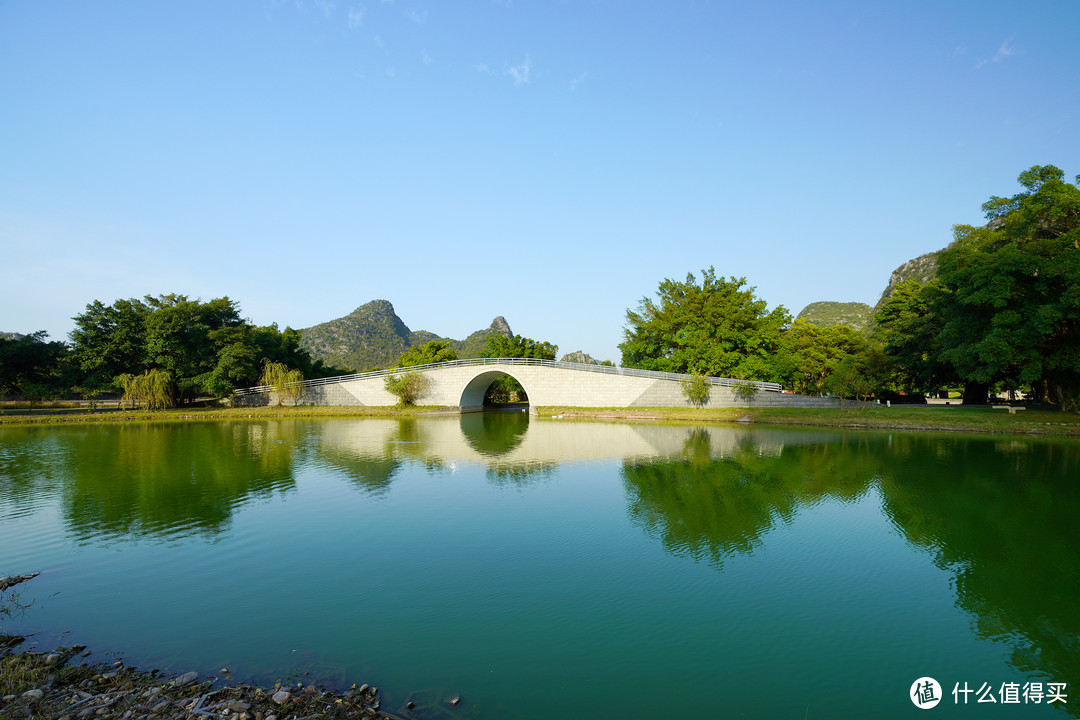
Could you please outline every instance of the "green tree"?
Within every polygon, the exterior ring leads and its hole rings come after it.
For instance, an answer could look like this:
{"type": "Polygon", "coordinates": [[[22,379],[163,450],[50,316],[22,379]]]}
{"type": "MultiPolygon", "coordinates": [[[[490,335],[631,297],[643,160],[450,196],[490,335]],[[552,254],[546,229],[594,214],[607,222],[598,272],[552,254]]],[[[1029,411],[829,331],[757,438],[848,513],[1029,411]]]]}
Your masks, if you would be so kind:
{"type": "Polygon", "coordinates": [[[797,392],[807,394],[822,394],[826,389],[827,381],[839,364],[848,358],[856,358],[859,363],[868,363],[875,346],[860,332],[850,327],[839,325],[822,328],[798,318],[782,335],[781,344],[774,361],[780,381],[797,392]]]}
{"type": "Polygon", "coordinates": [[[893,364],[895,383],[907,391],[927,393],[944,385],[960,382],[953,366],[942,358],[939,336],[941,326],[940,307],[943,291],[936,277],[925,284],[911,278],[896,286],[891,297],[884,301],[876,313],[874,324],[874,337],[882,343],[884,353],[893,364]]]}
{"type": "Polygon", "coordinates": [[[131,402],[134,408],[143,404],[149,410],[163,409],[174,406],[175,390],[174,381],[168,372],[154,368],[139,375],[122,377],[121,381],[125,388],[124,396],[122,402],[131,402]]]}
{"type": "Polygon", "coordinates": [[[81,371],[84,382],[100,385],[108,384],[116,376],[125,373],[139,374],[149,367],[146,354],[146,321],[151,311],[145,303],[136,299],[119,299],[109,307],[97,300],[87,305],[84,312],[74,317],[75,329],[68,335],[72,345],[72,361],[81,371]]]}
{"type": "Polygon", "coordinates": [[[304,379],[303,373],[298,370],[289,368],[283,364],[266,360],[259,381],[259,386],[270,387],[278,394],[278,406],[282,405],[286,399],[295,405],[303,395],[304,391],[303,383],[304,379]]]}
{"type": "Polygon", "coordinates": [[[496,358],[531,358],[551,360],[555,360],[558,350],[558,346],[544,341],[538,341],[518,335],[510,337],[497,334],[490,334],[487,339],[488,349],[482,353],[480,357],[496,358]]]}
{"type": "Polygon", "coordinates": [[[1064,409],[1076,410],[1080,399],[1080,188],[1064,181],[1062,171],[1053,166],[1035,166],[1018,176],[1024,191],[1010,198],[993,197],[982,207],[990,222],[984,227],[956,226],[954,243],[940,254],[938,278],[944,292],[939,303],[941,358],[952,365],[966,384],[964,402],[985,400],[988,388],[1000,381],[1045,385],[1064,409]]]}
{"type": "Polygon", "coordinates": [[[62,364],[67,354],[68,350],[64,343],[56,341],[46,342],[47,332],[39,331],[16,339],[0,338],[0,392],[19,393],[22,387],[32,385],[40,388],[45,394],[62,389],[62,364]]]}
{"type": "Polygon", "coordinates": [[[693,274],[688,274],[684,283],[666,279],[659,284],[658,301],[643,297],[637,311],[628,310],[626,314],[628,324],[624,331],[625,341],[619,345],[622,355],[622,364],[627,367],[679,373],[699,373],[716,376],[738,376],[771,381],[775,373],[773,357],[779,346],[782,331],[792,318],[783,305],[769,311],[766,303],[755,296],[753,287],[746,287],[745,278],[716,279],[714,268],[702,271],[702,282],[698,284],[693,274]]]}
{"type": "Polygon", "coordinates": [[[422,345],[413,346],[403,353],[397,363],[397,367],[407,367],[456,360],[458,356],[450,340],[432,340],[422,345]]]}
{"type": "Polygon", "coordinates": [[[747,380],[739,380],[733,386],[733,393],[736,398],[746,401],[748,408],[756,396],[758,391],[758,387],[754,382],[747,380]]]}
{"type": "Polygon", "coordinates": [[[431,382],[430,378],[421,372],[409,372],[401,374],[389,375],[385,378],[385,387],[387,391],[398,397],[401,405],[415,405],[417,401],[427,393],[430,388],[431,382]]]}
{"type": "Polygon", "coordinates": [[[681,388],[684,395],[689,403],[697,407],[702,407],[709,402],[711,385],[705,375],[701,373],[692,373],[689,377],[680,381],[681,388]]]}

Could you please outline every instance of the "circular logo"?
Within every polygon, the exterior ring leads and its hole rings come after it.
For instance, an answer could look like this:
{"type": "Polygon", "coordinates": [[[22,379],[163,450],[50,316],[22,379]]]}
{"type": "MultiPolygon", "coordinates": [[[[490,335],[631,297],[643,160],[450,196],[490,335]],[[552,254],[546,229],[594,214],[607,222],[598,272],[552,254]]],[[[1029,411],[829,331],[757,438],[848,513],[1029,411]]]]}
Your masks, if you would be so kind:
{"type": "Polygon", "coordinates": [[[940,684],[934,679],[930,677],[921,677],[912,684],[909,692],[909,696],[914,704],[921,709],[929,709],[938,705],[942,698],[942,692],[940,684]]]}

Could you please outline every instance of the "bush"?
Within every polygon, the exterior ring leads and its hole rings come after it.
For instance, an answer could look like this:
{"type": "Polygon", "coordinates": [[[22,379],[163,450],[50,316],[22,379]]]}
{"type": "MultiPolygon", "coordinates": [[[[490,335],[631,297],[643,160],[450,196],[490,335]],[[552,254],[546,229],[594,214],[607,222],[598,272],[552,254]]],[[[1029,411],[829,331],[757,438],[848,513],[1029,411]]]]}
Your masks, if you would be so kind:
{"type": "Polygon", "coordinates": [[[431,382],[430,378],[422,373],[416,372],[411,372],[402,374],[386,376],[385,387],[387,391],[398,397],[401,405],[414,405],[418,399],[427,393],[430,388],[431,382]]]}
{"type": "Polygon", "coordinates": [[[689,403],[697,407],[702,407],[707,404],[710,398],[710,384],[704,374],[694,372],[691,376],[681,381],[682,390],[689,403]]]}
{"type": "Polygon", "coordinates": [[[733,392],[735,397],[746,402],[748,407],[756,396],[759,387],[753,382],[748,380],[740,380],[733,384],[733,392]]]}

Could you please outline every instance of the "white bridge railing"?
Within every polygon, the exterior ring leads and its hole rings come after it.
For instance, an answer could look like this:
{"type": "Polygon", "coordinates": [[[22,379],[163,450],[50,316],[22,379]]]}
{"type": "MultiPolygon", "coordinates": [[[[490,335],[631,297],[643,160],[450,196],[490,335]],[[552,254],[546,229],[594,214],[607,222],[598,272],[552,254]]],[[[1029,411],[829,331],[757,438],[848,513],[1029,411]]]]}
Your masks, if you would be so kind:
{"type": "MultiPolygon", "coordinates": [[[[305,388],[402,374],[410,372],[455,367],[498,365],[536,366],[615,375],[681,381],[690,377],[691,375],[620,367],[527,358],[472,358],[398,368],[394,368],[304,381],[300,384],[305,388]]],[[[743,381],[737,379],[707,376],[706,380],[712,385],[731,387],[743,381]]],[[[771,392],[781,392],[780,383],[755,381],[749,381],[759,390],[771,392]]],[[[274,391],[274,386],[259,386],[235,391],[235,395],[246,395],[274,391]]]]}

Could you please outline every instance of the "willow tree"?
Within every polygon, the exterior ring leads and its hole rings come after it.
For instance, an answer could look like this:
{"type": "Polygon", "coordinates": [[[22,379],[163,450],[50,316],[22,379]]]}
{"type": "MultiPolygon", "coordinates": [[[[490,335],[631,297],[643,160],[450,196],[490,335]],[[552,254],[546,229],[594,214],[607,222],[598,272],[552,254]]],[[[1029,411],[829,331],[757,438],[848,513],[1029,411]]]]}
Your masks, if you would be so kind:
{"type": "Polygon", "coordinates": [[[262,386],[271,388],[278,396],[278,406],[282,405],[284,400],[288,399],[295,406],[304,393],[304,375],[299,369],[291,369],[282,363],[265,360],[259,383],[262,386]]]}
{"type": "Polygon", "coordinates": [[[139,375],[124,374],[117,377],[114,382],[123,388],[123,395],[120,401],[124,404],[131,403],[133,407],[145,404],[147,410],[162,409],[174,406],[174,386],[172,378],[168,372],[158,369],[151,369],[139,375]]]}

